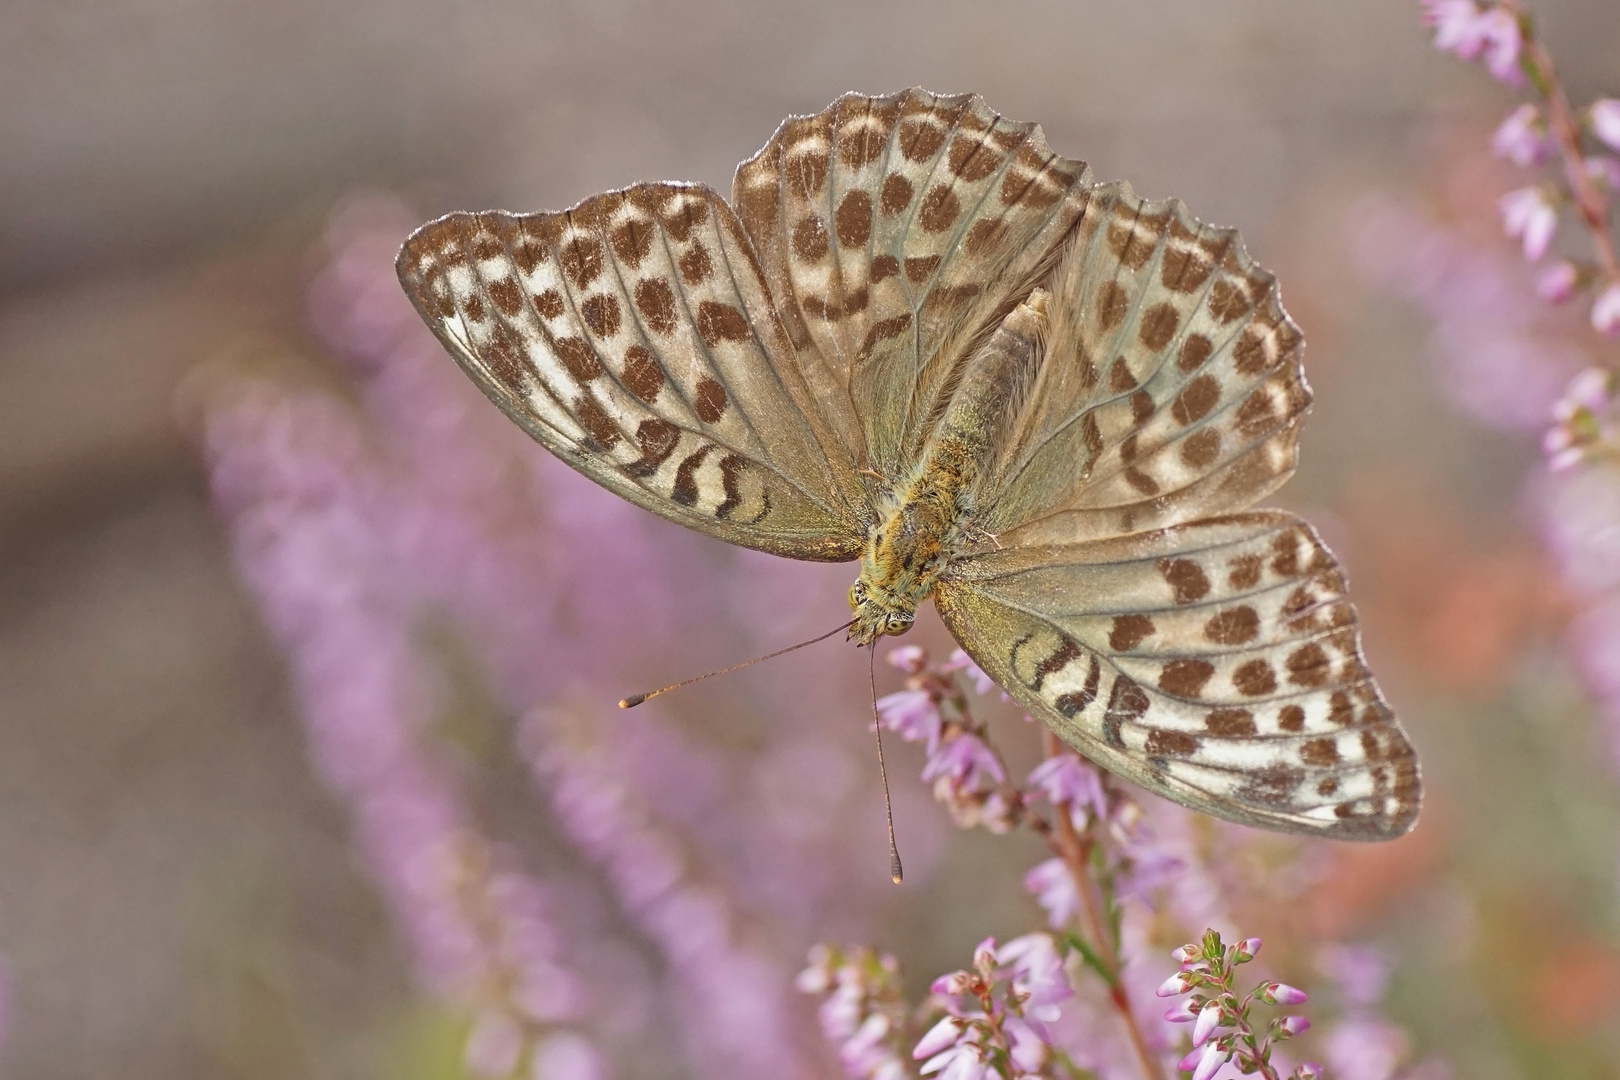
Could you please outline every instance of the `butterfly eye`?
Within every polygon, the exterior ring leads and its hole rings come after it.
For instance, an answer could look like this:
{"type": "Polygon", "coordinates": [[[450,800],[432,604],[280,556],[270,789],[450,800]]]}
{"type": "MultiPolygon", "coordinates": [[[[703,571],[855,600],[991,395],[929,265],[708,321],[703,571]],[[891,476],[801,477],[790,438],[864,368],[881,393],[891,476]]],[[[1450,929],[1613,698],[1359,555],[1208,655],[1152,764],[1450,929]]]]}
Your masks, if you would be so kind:
{"type": "Polygon", "coordinates": [[[848,597],[849,603],[852,609],[858,609],[867,600],[867,593],[864,584],[858,579],[849,589],[848,597]]]}
{"type": "Polygon", "coordinates": [[[891,612],[885,619],[884,632],[891,635],[898,635],[905,632],[913,622],[913,618],[899,612],[891,612]]]}

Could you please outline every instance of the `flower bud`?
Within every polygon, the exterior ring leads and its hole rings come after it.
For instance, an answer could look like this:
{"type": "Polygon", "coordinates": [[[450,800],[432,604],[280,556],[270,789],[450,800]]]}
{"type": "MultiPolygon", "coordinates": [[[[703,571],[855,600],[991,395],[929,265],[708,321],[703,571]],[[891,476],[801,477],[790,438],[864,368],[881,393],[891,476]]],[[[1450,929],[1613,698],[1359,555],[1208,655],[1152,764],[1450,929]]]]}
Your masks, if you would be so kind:
{"type": "Polygon", "coordinates": [[[1301,1034],[1310,1028],[1311,1024],[1309,1019],[1300,1015],[1290,1015],[1281,1018],[1276,1023],[1277,1033],[1276,1037],[1280,1039],[1288,1038],[1301,1034]]]}
{"type": "Polygon", "coordinates": [[[1164,981],[1155,992],[1158,997],[1169,997],[1187,993],[1191,989],[1193,984],[1187,973],[1177,972],[1164,981]]]}
{"type": "Polygon", "coordinates": [[[1620,283],[1615,283],[1608,286],[1598,297],[1594,303],[1591,315],[1591,322],[1594,329],[1607,337],[1620,337],[1620,283]]]}
{"type": "Polygon", "coordinates": [[[1255,958],[1262,946],[1262,939],[1257,936],[1244,940],[1237,945],[1236,963],[1245,963],[1255,958]]]}
{"type": "Polygon", "coordinates": [[[1185,964],[1195,960],[1201,956],[1201,952],[1198,946],[1194,944],[1187,944],[1178,948],[1171,953],[1172,958],[1178,962],[1185,964]]]}
{"type": "Polygon", "coordinates": [[[1306,992],[1285,984],[1272,982],[1265,985],[1260,992],[1259,996],[1261,1000],[1268,1004],[1294,1005],[1305,1003],[1308,999],[1306,992]]]}
{"type": "Polygon", "coordinates": [[[963,1029],[962,1022],[955,1017],[947,1016],[942,1019],[921,1038],[913,1050],[913,1058],[919,1060],[933,1056],[957,1042],[963,1029]]]}
{"type": "Polygon", "coordinates": [[[1199,1010],[1199,1003],[1194,999],[1184,999],[1177,1002],[1164,1014],[1165,1020],[1175,1023],[1185,1023],[1194,1020],[1199,1010]]]}
{"type": "Polygon", "coordinates": [[[1322,1067],[1316,1062],[1306,1062],[1297,1067],[1292,1076],[1292,1080],[1320,1080],[1322,1073],[1322,1067]]]}
{"type": "Polygon", "coordinates": [[[1211,1043],[1204,1049],[1190,1080],[1210,1080],[1229,1056],[1229,1052],[1222,1049],[1218,1043],[1211,1043]]]}
{"type": "Polygon", "coordinates": [[[1196,1021],[1192,1036],[1192,1042],[1195,1047],[1202,1046],[1221,1024],[1222,1012],[1219,1002],[1213,1001],[1206,1002],[1199,1012],[1196,1021]]]}

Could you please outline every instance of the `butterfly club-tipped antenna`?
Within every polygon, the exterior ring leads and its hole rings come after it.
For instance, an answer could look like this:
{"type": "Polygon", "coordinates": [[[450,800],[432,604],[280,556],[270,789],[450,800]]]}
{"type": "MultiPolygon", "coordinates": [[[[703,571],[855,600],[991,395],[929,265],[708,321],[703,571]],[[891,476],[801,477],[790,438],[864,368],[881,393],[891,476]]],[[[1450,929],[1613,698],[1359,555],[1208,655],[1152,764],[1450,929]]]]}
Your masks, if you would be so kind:
{"type": "Polygon", "coordinates": [[[683,680],[656,690],[626,697],[617,702],[621,709],[633,708],[652,698],[712,677],[737,671],[819,642],[847,629],[855,623],[853,619],[823,634],[776,651],[721,669],[683,680]]]}
{"type": "Polygon", "coordinates": [[[896,841],[890,791],[886,773],[881,734],[881,720],[876,703],[875,670],[875,647],[869,645],[869,685],[871,693],[877,752],[881,781],[884,795],[887,830],[890,849],[890,873],[893,884],[903,884],[903,869],[896,841]]]}

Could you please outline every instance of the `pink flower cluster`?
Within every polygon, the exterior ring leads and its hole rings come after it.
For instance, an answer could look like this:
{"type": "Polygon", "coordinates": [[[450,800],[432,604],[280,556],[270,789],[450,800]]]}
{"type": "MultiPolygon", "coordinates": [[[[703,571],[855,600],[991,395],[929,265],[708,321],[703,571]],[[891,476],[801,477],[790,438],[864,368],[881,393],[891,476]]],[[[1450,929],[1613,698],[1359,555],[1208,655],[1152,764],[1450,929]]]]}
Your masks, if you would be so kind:
{"type": "MultiPolygon", "coordinates": [[[[1298,1014],[1272,1018],[1262,1035],[1255,1031],[1252,1013],[1255,1004],[1292,1006],[1309,1000],[1305,992],[1283,983],[1264,981],[1240,998],[1234,988],[1235,968],[1253,960],[1262,946],[1260,938],[1250,938],[1233,945],[1224,945],[1218,932],[1208,929],[1200,943],[1184,945],[1171,954],[1182,966],[1157,989],[1159,997],[1186,996],[1165,1014],[1168,1021],[1193,1024],[1191,1049],[1178,1066],[1192,1072],[1192,1080],[1209,1080],[1229,1061],[1234,1061],[1243,1074],[1258,1073],[1268,1080],[1280,1080],[1271,1059],[1274,1045],[1309,1029],[1310,1020],[1298,1014]]],[[[1295,1080],[1316,1080],[1321,1075],[1319,1065],[1303,1064],[1292,1073],[1295,1080]]]]}
{"type": "Polygon", "coordinates": [[[1543,272],[1537,290],[1551,302],[1564,302],[1585,289],[1595,290],[1590,322],[1600,334],[1620,338],[1620,268],[1610,231],[1613,199],[1620,191],[1620,161],[1609,152],[1620,150],[1620,99],[1600,98],[1578,114],[1572,110],[1547,53],[1534,36],[1532,24],[1514,0],[1502,0],[1483,8],[1473,0],[1423,0],[1426,24],[1435,28],[1435,47],[1465,58],[1481,60],[1496,78],[1518,89],[1528,86],[1543,100],[1519,104],[1499,125],[1492,140],[1493,153],[1522,167],[1535,167],[1557,155],[1563,167],[1560,174],[1510,192],[1498,200],[1504,232],[1520,242],[1525,259],[1537,263],[1549,253],[1559,230],[1561,209],[1571,206],[1590,234],[1594,256],[1592,261],[1560,260],[1543,272]]]}
{"type": "Polygon", "coordinates": [[[1005,1078],[1048,1077],[1054,1060],[1050,1024],[1060,1019],[1062,1003],[1075,996],[1064,970],[1064,958],[1051,935],[1040,933],[1021,936],[998,948],[994,938],[986,938],[975,950],[973,967],[936,978],[931,989],[947,1012],[919,1041],[911,1054],[923,1063],[920,1071],[923,1076],[937,1075],[941,1080],[983,1080],[994,1075],[1005,1078]]]}

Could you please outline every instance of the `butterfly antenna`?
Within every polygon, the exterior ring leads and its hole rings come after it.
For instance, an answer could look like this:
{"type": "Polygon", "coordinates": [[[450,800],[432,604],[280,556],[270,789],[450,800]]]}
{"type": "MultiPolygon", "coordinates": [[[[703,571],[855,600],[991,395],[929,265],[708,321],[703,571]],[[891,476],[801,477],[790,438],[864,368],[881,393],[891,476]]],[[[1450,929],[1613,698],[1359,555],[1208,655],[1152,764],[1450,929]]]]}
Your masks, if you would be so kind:
{"type": "Polygon", "coordinates": [[[819,636],[753,659],[722,669],[687,679],[650,692],[634,695],[621,699],[618,704],[621,709],[632,708],[654,697],[703,680],[715,676],[733,672],[819,642],[849,628],[854,623],[853,619],[828,632],[819,636]]]}
{"type": "Polygon", "coordinates": [[[903,883],[903,869],[896,842],[892,809],[892,802],[886,772],[881,735],[881,719],[877,709],[875,687],[875,647],[869,646],[869,683],[873,705],[874,731],[876,736],[878,760],[884,795],[887,827],[890,850],[890,869],[892,881],[897,885],[903,883]]]}

